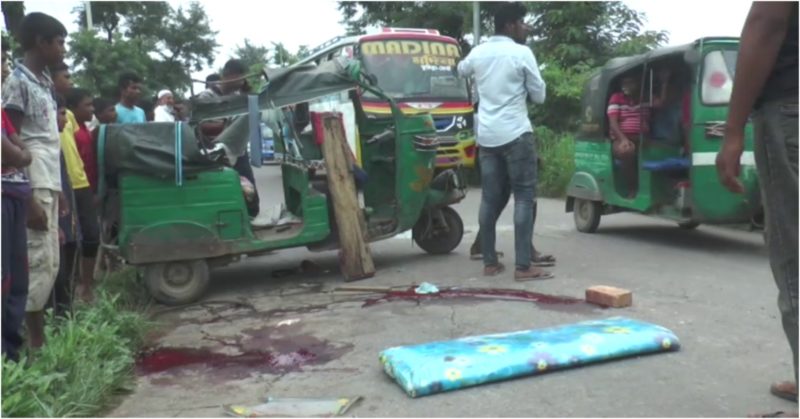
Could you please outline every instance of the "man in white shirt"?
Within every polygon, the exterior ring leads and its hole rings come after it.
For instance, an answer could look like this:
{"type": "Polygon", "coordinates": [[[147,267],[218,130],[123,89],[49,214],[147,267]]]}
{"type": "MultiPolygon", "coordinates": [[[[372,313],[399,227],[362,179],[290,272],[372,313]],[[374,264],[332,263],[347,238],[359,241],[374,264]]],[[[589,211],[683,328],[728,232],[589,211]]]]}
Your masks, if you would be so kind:
{"type": "Polygon", "coordinates": [[[495,248],[497,218],[505,203],[502,194],[503,188],[509,188],[514,193],[515,259],[515,281],[552,278],[552,274],[531,265],[533,224],[532,211],[536,188],[537,160],[533,128],[528,117],[526,99],[541,105],[545,99],[545,83],[540,74],[536,60],[530,48],[524,45],[530,28],[523,22],[528,10],[521,2],[503,4],[498,10],[494,19],[496,35],[483,44],[476,46],[458,66],[458,72],[463,77],[474,77],[480,99],[477,126],[482,184],[482,198],[479,217],[485,276],[499,275],[506,268],[499,262],[495,248]]]}
{"type": "Polygon", "coordinates": [[[158,104],[154,111],[154,122],[175,122],[175,116],[173,107],[174,105],[174,99],[171,90],[160,90],[157,96],[158,104]]]}

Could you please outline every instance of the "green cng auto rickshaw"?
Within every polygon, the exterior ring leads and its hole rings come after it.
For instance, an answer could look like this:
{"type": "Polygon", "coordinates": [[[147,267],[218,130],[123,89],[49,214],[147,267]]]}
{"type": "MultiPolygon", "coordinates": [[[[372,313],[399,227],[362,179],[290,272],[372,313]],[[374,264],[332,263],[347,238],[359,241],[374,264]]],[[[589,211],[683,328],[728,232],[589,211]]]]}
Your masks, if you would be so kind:
{"type": "Polygon", "coordinates": [[[723,139],[739,44],[738,38],[704,38],[686,45],[655,50],[641,55],[612,59],[586,82],[582,101],[584,110],[581,127],[575,143],[575,172],[568,186],[566,212],[574,212],[574,222],[579,231],[589,233],[595,232],[603,215],[626,211],[632,211],[668,219],[687,229],[695,228],[700,224],[740,224],[763,225],[763,213],[753,154],[752,126],[747,126],[741,178],[746,190],[742,195],[730,193],[718,181],[715,160],[723,139]],[[621,89],[621,79],[633,76],[640,77],[640,104],[653,105],[657,99],[670,98],[659,107],[651,108],[650,118],[639,123],[652,128],[638,137],[636,189],[629,190],[630,179],[624,178],[620,162],[612,152],[612,141],[607,111],[610,97],[621,89]],[[656,133],[655,126],[664,127],[665,120],[668,128],[656,133]]]}
{"type": "Polygon", "coordinates": [[[336,249],[338,245],[335,219],[325,180],[325,167],[321,152],[308,127],[308,102],[325,98],[347,97],[358,86],[385,100],[391,108],[393,119],[373,120],[366,118],[355,94],[349,96],[354,101],[359,132],[362,136],[362,167],[354,167],[369,242],[384,239],[411,229],[414,242],[431,254],[448,253],[458,246],[463,235],[463,224],[457,212],[449,207],[465,197],[465,185],[457,172],[449,171],[433,176],[437,132],[430,114],[404,115],[394,102],[373,85],[355,61],[333,60],[321,64],[302,66],[267,74],[269,83],[258,96],[231,96],[193,102],[192,122],[102,126],[98,138],[98,156],[103,202],[104,230],[103,241],[117,248],[124,261],[139,268],[152,297],[165,304],[183,304],[200,298],[209,282],[209,266],[226,265],[246,255],[259,255],[278,249],[305,246],[312,250],[336,249]],[[259,119],[271,125],[281,162],[284,202],[275,204],[262,196],[261,208],[277,208],[266,222],[257,223],[249,218],[239,174],[226,165],[245,153],[249,128],[260,125],[259,119]],[[211,144],[206,141],[198,128],[201,121],[232,117],[234,121],[211,144]]]}

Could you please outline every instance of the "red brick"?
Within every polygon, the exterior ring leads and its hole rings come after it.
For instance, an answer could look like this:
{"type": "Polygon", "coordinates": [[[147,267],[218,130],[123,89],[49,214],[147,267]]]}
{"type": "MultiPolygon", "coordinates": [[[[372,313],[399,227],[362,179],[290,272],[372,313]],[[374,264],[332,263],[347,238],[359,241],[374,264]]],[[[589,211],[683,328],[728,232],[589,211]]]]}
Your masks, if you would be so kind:
{"type": "Polygon", "coordinates": [[[587,288],[585,293],[587,302],[606,307],[620,308],[627,307],[632,305],[632,292],[628,290],[609,286],[598,285],[587,288]]]}

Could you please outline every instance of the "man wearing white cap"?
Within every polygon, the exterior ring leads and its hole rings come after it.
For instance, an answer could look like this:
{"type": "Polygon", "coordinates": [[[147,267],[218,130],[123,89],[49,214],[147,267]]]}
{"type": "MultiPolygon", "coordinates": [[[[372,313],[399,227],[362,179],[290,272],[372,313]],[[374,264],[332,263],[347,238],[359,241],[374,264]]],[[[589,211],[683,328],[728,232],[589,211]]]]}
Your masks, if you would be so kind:
{"type": "Polygon", "coordinates": [[[158,97],[158,105],[154,111],[154,122],[175,122],[175,119],[173,107],[174,101],[172,92],[166,89],[158,92],[157,99],[158,97]]]}

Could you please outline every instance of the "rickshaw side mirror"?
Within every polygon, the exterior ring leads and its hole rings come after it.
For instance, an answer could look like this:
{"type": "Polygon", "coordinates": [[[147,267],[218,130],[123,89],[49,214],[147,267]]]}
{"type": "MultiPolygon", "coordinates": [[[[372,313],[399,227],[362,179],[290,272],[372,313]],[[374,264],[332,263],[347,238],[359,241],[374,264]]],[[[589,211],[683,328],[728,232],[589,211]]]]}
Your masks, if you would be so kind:
{"type": "Polygon", "coordinates": [[[695,50],[689,50],[684,53],[684,60],[687,64],[694,65],[698,64],[700,62],[701,58],[699,51],[695,50]]]}

